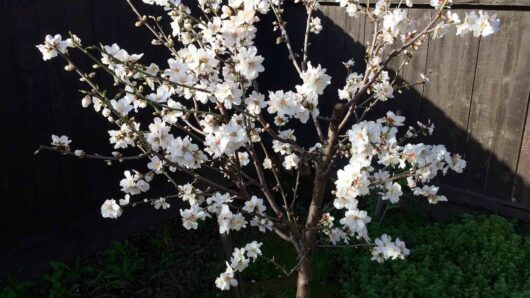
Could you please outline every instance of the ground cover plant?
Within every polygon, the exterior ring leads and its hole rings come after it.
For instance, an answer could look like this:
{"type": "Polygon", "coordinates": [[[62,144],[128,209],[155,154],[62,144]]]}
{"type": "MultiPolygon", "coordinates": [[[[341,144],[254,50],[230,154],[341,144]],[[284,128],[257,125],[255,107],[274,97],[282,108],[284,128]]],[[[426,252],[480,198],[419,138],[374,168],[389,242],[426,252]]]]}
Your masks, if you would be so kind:
{"type": "MultiPolygon", "coordinates": [[[[315,258],[315,276],[312,290],[315,297],[423,297],[530,297],[530,230],[528,226],[493,215],[465,215],[443,223],[433,221],[414,214],[398,211],[390,214],[382,224],[374,223],[373,229],[382,233],[392,233],[408,239],[415,247],[407,261],[400,260],[375,266],[369,261],[369,253],[362,249],[319,250],[315,258]]],[[[140,297],[223,297],[208,281],[224,266],[224,255],[203,249],[202,237],[181,237],[185,231],[177,221],[172,221],[122,242],[115,242],[94,257],[70,263],[52,262],[48,273],[33,281],[21,281],[12,276],[0,286],[0,298],[34,297],[140,297]]],[[[259,260],[241,276],[244,294],[249,297],[292,297],[295,293],[295,276],[285,277],[280,270],[265,260],[259,260]]],[[[296,260],[288,244],[263,235],[264,246],[262,251],[275,254],[277,261],[291,266],[296,260]]],[[[213,232],[208,242],[220,241],[213,232]]]]}

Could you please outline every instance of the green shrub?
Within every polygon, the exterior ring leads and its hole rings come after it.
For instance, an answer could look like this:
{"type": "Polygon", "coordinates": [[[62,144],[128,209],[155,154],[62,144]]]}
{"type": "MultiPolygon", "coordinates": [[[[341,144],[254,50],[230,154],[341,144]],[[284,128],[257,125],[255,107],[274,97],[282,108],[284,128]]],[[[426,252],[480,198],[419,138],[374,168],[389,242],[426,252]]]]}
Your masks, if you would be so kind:
{"type": "MultiPolygon", "coordinates": [[[[516,234],[515,223],[497,216],[466,216],[447,223],[433,223],[416,215],[394,211],[387,214],[383,224],[372,222],[369,230],[372,238],[385,233],[405,241],[412,254],[405,260],[388,261],[382,265],[370,260],[370,252],[365,248],[354,249],[346,248],[324,249],[317,250],[314,262],[313,297],[530,297],[530,235],[530,229],[516,234]]],[[[93,297],[97,296],[130,297],[224,297],[214,287],[213,280],[224,268],[225,258],[221,251],[205,246],[218,247],[219,237],[214,229],[204,231],[213,231],[209,237],[183,231],[179,221],[173,226],[162,226],[153,231],[120,243],[116,242],[93,258],[68,264],[53,261],[49,272],[33,282],[23,282],[8,278],[0,289],[0,297],[12,298],[25,297],[93,297]]],[[[281,271],[263,259],[259,259],[241,275],[247,297],[293,297],[296,274],[283,278],[281,271]]],[[[290,244],[266,234],[262,239],[264,256],[271,257],[288,269],[296,265],[295,254],[290,244]]],[[[241,246],[250,241],[244,235],[235,241],[236,245],[241,246]]]]}
{"type": "Polygon", "coordinates": [[[409,216],[404,218],[392,218],[382,225],[373,224],[370,231],[373,236],[385,233],[406,241],[407,247],[411,249],[411,255],[405,260],[389,261],[383,264],[378,264],[370,260],[369,252],[365,250],[342,250],[337,253],[337,258],[342,267],[340,271],[340,288],[342,294],[347,297],[530,297],[530,237],[516,234],[512,222],[497,216],[466,216],[446,224],[427,224],[422,220],[413,219],[409,216]]]}

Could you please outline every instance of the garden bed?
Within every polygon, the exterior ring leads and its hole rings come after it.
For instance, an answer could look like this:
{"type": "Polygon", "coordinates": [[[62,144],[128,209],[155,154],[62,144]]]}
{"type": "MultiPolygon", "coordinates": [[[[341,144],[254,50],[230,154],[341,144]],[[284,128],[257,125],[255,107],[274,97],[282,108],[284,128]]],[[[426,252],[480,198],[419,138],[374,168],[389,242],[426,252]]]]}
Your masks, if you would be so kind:
{"type": "MultiPolygon", "coordinates": [[[[319,252],[316,257],[313,295],[317,297],[530,297],[530,238],[527,226],[496,216],[465,215],[444,223],[435,222],[407,213],[395,211],[389,213],[382,224],[372,223],[371,232],[374,236],[384,232],[405,239],[412,252],[407,260],[390,261],[380,265],[370,260],[370,253],[365,249],[337,248],[319,252]]],[[[123,242],[115,242],[93,257],[70,264],[51,262],[49,273],[33,281],[18,281],[15,276],[10,277],[0,291],[0,297],[223,297],[215,288],[213,281],[218,274],[224,270],[224,257],[220,248],[220,241],[213,225],[200,227],[201,233],[188,232],[182,228],[179,221],[172,221],[123,242]]],[[[251,297],[291,297],[294,293],[294,276],[285,277],[272,264],[259,260],[245,271],[242,277],[245,293],[251,297]]],[[[296,261],[288,243],[276,241],[274,237],[264,236],[263,253],[289,268],[296,261]]],[[[234,234],[235,242],[239,245],[248,240],[246,234],[234,234]]]]}

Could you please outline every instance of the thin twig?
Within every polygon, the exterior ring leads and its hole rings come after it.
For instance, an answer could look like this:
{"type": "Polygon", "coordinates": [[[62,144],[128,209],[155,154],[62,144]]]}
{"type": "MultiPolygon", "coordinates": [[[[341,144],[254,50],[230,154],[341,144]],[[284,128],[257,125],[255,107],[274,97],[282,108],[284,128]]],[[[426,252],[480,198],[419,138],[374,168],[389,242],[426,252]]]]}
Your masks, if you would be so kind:
{"type": "Polygon", "coordinates": [[[75,152],[60,149],[56,147],[53,147],[41,145],[35,152],[35,154],[38,154],[40,150],[44,150],[57,152],[62,154],[64,155],[68,155],[75,156],[79,158],[83,158],[96,159],[110,161],[116,161],[137,160],[147,157],[147,154],[143,154],[132,156],[105,156],[97,154],[87,154],[85,153],[81,155],[76,155],[75,152]]]}

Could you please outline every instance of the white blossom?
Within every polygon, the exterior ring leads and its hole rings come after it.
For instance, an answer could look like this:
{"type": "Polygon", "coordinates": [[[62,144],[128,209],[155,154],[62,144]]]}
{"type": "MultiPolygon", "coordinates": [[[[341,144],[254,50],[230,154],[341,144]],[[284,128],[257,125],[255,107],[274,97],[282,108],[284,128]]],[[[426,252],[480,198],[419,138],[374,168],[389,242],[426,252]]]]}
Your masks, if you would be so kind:
{"type": "Polygon", "coordinates": [[[231,258],[231,267],[234,271],[243,272],[249,265],[250,261],[246,256],[246,252],[245,248],[235,248],[231,258]]]}
{"type": "Polygon", "coordinates": [[[186,229],[190,230],[191,229],[197,229],[199,220],[203,220],[209,215],[204,211],[196,204],[192,204],[189,209],[180,210],[180,214],[182,218],[183,225],[186,229]]]}
{"type": "Polygon", "coordinates": [[[215,158],[219,157],[222,155],[230,155],[243,146],[247,143],[248,139],[245,129],[235,121],[233,120],[227,124],[223,124],[220,128],[207,135],[206,136],[204,144],[207,148],[204,150],[215,158]]]}
{"type": "Polygon", "coordinates": [[[219,229],[219,234],[228,234],[232,230],[238,231],[246,227],[247,222],[241,213],[234,213],[230,210],[229,205],[223,204],[219,213],[218,214],[217,218],[219,229]]]}
{"type": "Polygon", "coordinates": [[[248,112],[254,115],[258,115],[261,113],[261,109],[267,107],[267,103],[265,101],[265,96],[262,94],[258,93],[254,90],[245,100],[246,108],[248,112]]]}
{"type": "Polygon", "coordinates": [[[154,208],[158,210],[159,209],[168,209],[170,206],[169,202],[168,204],[165,198],[160,198],[155,200],[154,200],[152,204],[153,204],[154,208]]]}
{"type": "Polygon", "coordinates": [[[268,229],[268,231],[272,231],[273,223],[269,219],[262,217],[255,216],[250,222],[250,225],[256,227],[258,227],[259,231],[265,233],[268,229]]]}
{"type": "Polygon", "coordinates": [[[312,17],[310,23],[310,32],[317,34],[319,34],[323,28],[321,24],[321,19],[318,17],[312,17]]]}
{"type": "Polygon", "coordinates": [[[227,262],[227,267],[226,271],[219,276],[215,281],[215,283],[216,287],[223,291],[228,290],[232,287],[236,287],[238,285],[238,281],[235,278],[234,271],[232,267],[227,262]]]}
{"type": "Polygon", "coordinates": [[[322,95],[324,90],[331,82],[331,77],[326,74],[326,70],[319,65],[316,67],[312,66],[311,62],[308,63],[306,71],[301,74],[301,77],[303,81],[303,85],[297,87],[297,91],[301,94],[310,98],[316,98],[320,95],[322,95]]]}
{"type": "Polygon", "coordinates": [[[258,257],[262,255],[261,246],[264,244],[262,243],[258,243],[257,241],[253,241],[245,245],[245,251],[248,258],[252,258],[255,261],[258,257]]]}
{"type": "Polygon", "coordinates": [[[398,203],[401,195],[403,195],[402,189],[400,184],[396,182],[390,183],[392,182],[390,182],[385,185],[386,192],[384,194],[383,192],[382,200],[387,200],[394,204],[398,203]]]}
{"type": "Polygon", "coordinates": [[[69,144],[71,143],[71,140],[65,135],[60,136],[60,137],[56,135],[52,135],[52,140],[51,145],[55,147],[62,148],[67,149],[65,150],[70,150],[69,144]]]}
{"type": "Polygon", "coordinates": [[[263,162],[263,167],[266,169],[272,169],[272,162],[270,158],[265,158],[263,162]]]}
{"type": "Polygon", "coordinates": [[[80,149],[76,150],[75,149],[74,153],[76,157],[78,157],[82,158],[86,156],[86,152],[82,150],[78,150],[80,149]]]}
{"type": "Polygon", "coordinates": [[[486,12],[480,10],[478,15],[473,11],[466,14],[464,20],[461,24],[457,26],[457,35],[464,35],[468,33],[468,32],[472,32],[475,37],[479,37],[480,36],[485,37],[499,31],[500,25],[500,21],[495,14],[491,16],[486,12]]]}
{"type": "Polygon", "coordinates": [[[133,110],[133,106],[124,98],[117,100],[112,100],[110,101],[113,108],[113,109],[119,113],[124,116],[128,115],[131,110],[133,110]]]}
{"type": "Polygon", "coordinates": [[[44,61],[49,60],[55,57],[60,53],[65,53],[68,46],[68,43],[65,41],[63,41],[61,35],[57,34],[55,36],[47,35],[43,44],[37,46],[38,50],[42,53],[44,61]]]}
{"type": "Polygon", "coordinates": [[[218,214],[221,212],[223,206],[225,206],[225,203],[229,203],[233,201],[231,197],[228,193],[222,194],[218,192],[217,192],[212,196],[208,197],[206,200],[208,207],[208,212],[218,214]]]}
{"type": "Polygon", "coordinates": [[[249,164],[250,162],[249,154],[246,152],[238,152],[237,154],[239,162],[241,166],[245,166],[249,164]]]}
{"type": "Polygon", "coordinates": [[[164,168],[164,162],[160,160],[158,156],[154,156],[150,158],[150,162],[147,165],[148,169],[153,170],[154,172],[159,174],[162,173],[162,172],[164,168]]]}
{"type": "Polygon", "coordinates": [[[170,133],[170,129],[163,120],[158,117],[154,119],[153,123],[149,125],[149,131],[146,137],[147,141],[150,143],[152,148],[156,151],[162,148],[167,148],[172,139],[172,135],[170,133]]]}
{"type": "Polygon", "coordinates": [[[372,259],[380,263],[384,262],[385,260],[392,259],[403,259],[410,254],[410,251],[405,247],[405,243],[398,238],[393,242],[391,237],[384,233],[380,238],[375,239],[375,247],[372,248],[372,259]]]}
{"type": "Polygon", "coordinates": [[[439,187],[426,185],[422,187],[424,188],[417,188],[414,190],[414,194],[417,195],[425,196],[430,204],[436,204],[439,202],[447,201],[446,197],[442,195],[438,195],[438,193],[439,187]]]}
{"type": "Polygon", "coordinates": [[[367,229],[366,225],[371,221],[371,217],[368,216],[366,211],[356,209],[346,210],[344,217],[340,221],[341,224],[348,228],[352,235],[355,233],[362,237],[367,237],[367,229]]]}
{"type": "Polygon", "coordinates": [[[149,190],[150,188],[149,184],[143,179],[142,175],[138,172],[134,171],[134,174],[129,171],[124,171],[125,178],[120,181],[121,190],[126,193],[132,195],[136,195],[149,190]]]}
{"type": "Polygon", "coordinates": [[[116,219],[122,214],[122,210],[120,206],[116,203],[116,200],[112,199],[108,200],[106,200],[101,207],[101,214],[103,218],[107,218],[116,219]]]}
{"type": "MultiPolygon", "coordinates": [[[[109,130],[108,133],[110,137],[109,140],[110,144],[114,144],[114,149],[124,149],[130,146],[134,147],[136,143],[135,142],[134,134],[133,132],[128,125],[124,123],[120,126],[120,130],[109,130]]],[[[138,129],[138,126],[135,128],[138,129]]]]}
{"type": "MultiPolygon", "coordinates": [[[[466,166],[466,161],[458,154],[450,155],[449,153],[445,155],[445,161],[450,168],[454,171],[458,173],[462,173],[466,166]]],[[[444,169],[445,171],[448,169],[444,169]]]]}
{"type": "Polygon", "coordinates": [[[282,164],[283,167],[287,170],[296,169],[298,168],[298,164],[300,160],[298,156],[297,155],[293,153],[293,154],[286,155],[282,164]]]}
{"type": "Polygon", "coordinates": [[[236,61],[235,70],[241,73],[245,77],[250,80],[256,79],[258,77],[259,73],[265,70],[261,63],[265,60],[262,56],[257,55],[257,51],[256,47],[251,47],[247,48],[242,48],[238,49],[238,53],[236,56],[236,61]]]}
{"type": "Polygon", "coordinates": [[[202,204],[205,199],[200,190],[194,187],[191,183],[186,183],[188,184],[180,185],[178,187],[178,195],[182,200],[187,202],[191,205],[198,204],[198,205],[202,204]]]}
{"type": "Polygon", "coordinates": [[[251,213],[256,213],[262,215],[263,215],[266,210],[266,206],[263,204],[263,200],[255,196],[252,196],[251,199],[245,202],[245,206],[242,209],[248,213],[253,214],[251,213]]]}

